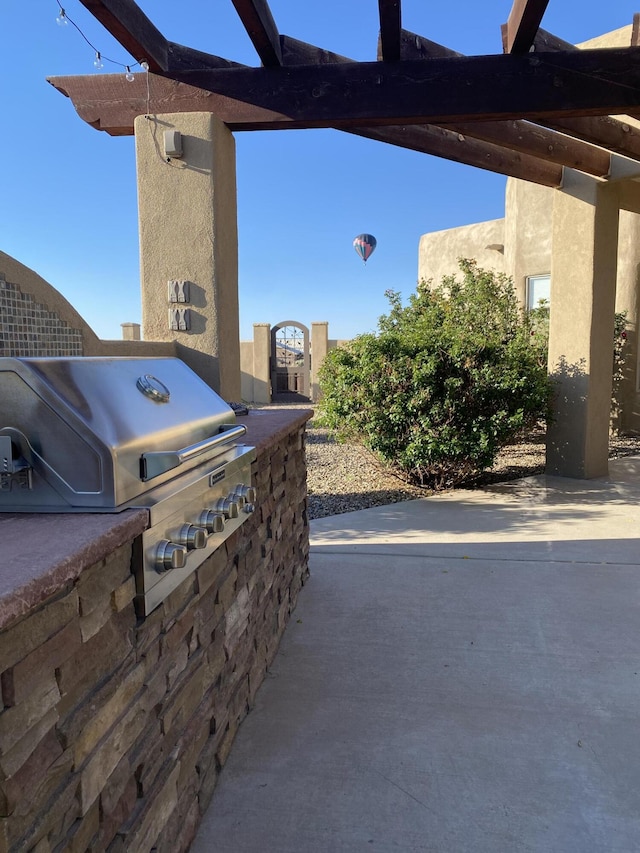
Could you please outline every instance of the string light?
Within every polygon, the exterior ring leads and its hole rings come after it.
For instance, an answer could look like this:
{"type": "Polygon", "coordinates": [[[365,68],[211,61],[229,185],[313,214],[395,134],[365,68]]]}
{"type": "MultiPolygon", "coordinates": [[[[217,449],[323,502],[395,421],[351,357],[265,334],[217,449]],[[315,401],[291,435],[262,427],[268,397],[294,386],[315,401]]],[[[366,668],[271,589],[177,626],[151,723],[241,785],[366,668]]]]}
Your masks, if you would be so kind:
{"type": "Polygon", "coordinates": [[[96,70],[101,70],[104,66],[105,61],[125,69],[125,77],[128,82],[134,81],[135,77],[131,69],[133,67],[140,66],[145,72],[149,72],[149,63],[145,60],[141,60],[132,64],[127,64],[111,59],[100,52],[92,43],[76,23],[67,15],[66,11],[61,5],[60,0],[56,0],[59,10],[56,22],[59,26],[64,27],[70,24],[75,28],[84,40],[94,51],[95,57],[93,65],[96,70]]]}

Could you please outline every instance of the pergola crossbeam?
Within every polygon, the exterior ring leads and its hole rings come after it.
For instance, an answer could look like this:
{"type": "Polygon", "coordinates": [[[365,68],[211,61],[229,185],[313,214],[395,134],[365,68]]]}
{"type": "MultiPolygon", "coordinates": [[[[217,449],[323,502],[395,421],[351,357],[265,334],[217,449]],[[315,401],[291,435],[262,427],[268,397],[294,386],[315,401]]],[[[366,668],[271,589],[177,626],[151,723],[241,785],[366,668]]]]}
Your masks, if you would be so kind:
{"type": "Polygon", "coordinates": [[[505,52],[515,54],[528,52],[533,44],[537,32],[547,7],[549,0],[514,0],[513,5],[506,26],[506,37],[505,52]]]}
{"type": "Polygon", "coordinates": [[[380,58],[384,61],[398,61],[401,57],[401,4],[400,0],[378,0],[380,25],[380,40],[381,54],[380,58]]]}
{"type": "Polygon", "coordinates": [[[232,0],[234,6],[250,39],[264,67],[276,67],[282,65],[282,58],[278,31],[270,9],[266,0],[232,0]]]}
{"type": "Polygon", "coordinates": [[[143,60],[147,62],[151,71],[159,72],[168,70],[168,52],[169,42],[142,11],[133,0],[79,0],[87,9],[124,48],[139,62],[143,60]]]}
{"type": "MultiPolygon", "coordinates": [[[[640,108],[640,52],[635,47],[563,53],[461,57],[426,62],[407,60],[398,63],[358,62],[328,65],[262,69],[248,68],[191,71],[171,75],[176,79],[246,104],[248,113],[252,107],[280,114],[287,125],[298,127],[351,127],[364,124],[376,125],[438,123],[526,118],[533,120],[627,113],[640,108]]],[[[258,120],[252,129],[274,129],[279,123],[265,125],[258,120]]]]}

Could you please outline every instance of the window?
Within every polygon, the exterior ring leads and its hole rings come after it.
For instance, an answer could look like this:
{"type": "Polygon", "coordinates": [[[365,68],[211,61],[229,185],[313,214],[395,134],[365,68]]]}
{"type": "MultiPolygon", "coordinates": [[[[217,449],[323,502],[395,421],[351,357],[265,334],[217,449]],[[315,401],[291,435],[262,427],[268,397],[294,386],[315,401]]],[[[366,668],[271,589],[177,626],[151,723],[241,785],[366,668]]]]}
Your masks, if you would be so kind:
{"type": "Polygon", "coordinates": [[[528,276],[526,280],[526,302],[528,311],[539,306],[540,300],[545,300],[549,305],[550,301],[550,274],[543,275],[528,276]]]}

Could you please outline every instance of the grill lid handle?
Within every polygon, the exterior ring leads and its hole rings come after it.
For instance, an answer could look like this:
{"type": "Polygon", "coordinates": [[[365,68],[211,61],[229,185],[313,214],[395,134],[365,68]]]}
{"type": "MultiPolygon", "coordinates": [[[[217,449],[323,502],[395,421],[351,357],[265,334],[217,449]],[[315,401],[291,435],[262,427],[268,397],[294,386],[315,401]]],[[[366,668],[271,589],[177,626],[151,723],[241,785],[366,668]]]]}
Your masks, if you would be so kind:
{"type": "Polygon", "coordinates": [[[247,430],[246,425],[238,425],[228,428],[223,428],[220,434],[207,438],[202,441],[179,450],[172,450],[147,452],[141,455],[141,477],[142,481],[148,481],[201,455],[212,449],[228,444],[246,434],[247,430]]]}

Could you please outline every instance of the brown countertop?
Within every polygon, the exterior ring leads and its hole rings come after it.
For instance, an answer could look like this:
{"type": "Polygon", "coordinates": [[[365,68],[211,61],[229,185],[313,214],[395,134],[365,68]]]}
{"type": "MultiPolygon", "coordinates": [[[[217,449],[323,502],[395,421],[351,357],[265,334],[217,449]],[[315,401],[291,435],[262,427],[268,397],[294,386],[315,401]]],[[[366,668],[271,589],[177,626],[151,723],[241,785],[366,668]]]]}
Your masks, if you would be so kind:
{"type": "Polygon", "coordinates": [[[258,453],[265,447],[272,445],[291,432],[305,424],[313,415],[313,409],[252,409],[247,416],[238,417],[238,422],[247,425],[247,434],[242,440],[249,445],[255,446],[258,453]]]}
{"type": "Polygon", "coordinates": [[[118,513],[22,514],[0,513],[0,630],[60,590],[69,582],[75,580],[84,569],[103,559],[121,545],[141,534],[148,524],[148,512],[143,509],[133,509],[118,513]]]}
{"type": "MultiPolygon", "coordinates": [[[[141,534],[148,525],[148,512],[143,509],[132,509],[117,513],[44,513],[38,514],[0,513],[0,630],[15,621],[78,577],[83,570],[103,559],[121,545],[141,534]]],[[[247,416],[237,419],[248,427],[244,443],[255,446],[259,453],[305,423],[313,414],[312,410],[286,410],[251,410],[247,416]]]]}

